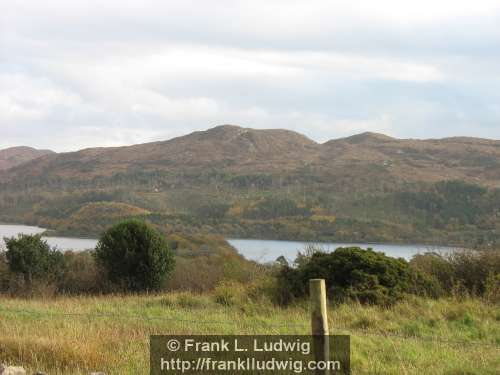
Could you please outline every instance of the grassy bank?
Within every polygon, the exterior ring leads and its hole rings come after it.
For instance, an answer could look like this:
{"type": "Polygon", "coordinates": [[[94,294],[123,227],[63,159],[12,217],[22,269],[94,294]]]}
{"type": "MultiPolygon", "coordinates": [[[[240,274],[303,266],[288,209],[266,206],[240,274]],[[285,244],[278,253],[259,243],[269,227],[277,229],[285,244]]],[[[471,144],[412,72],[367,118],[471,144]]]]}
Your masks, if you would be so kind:
{"type": "MultiPolygon", "coordinates": [[[[267,303],[238,302],[230,307],[217,304],[212,294],[199,295],[184,293],[154,296],[67,297],[50,300],[29,300],[0,297],[0,361],[23,365],[31,371],[42,370],[50,374],[87,374],[91,370],[104,370],[108,374],[148,374],[148,340],[150,334],[306,334],[309,330],[309,314],[306,304],[282,309],[267,303]]],[[[346,304],[330,308],[330,324],[335,333],[352,333],[352,360],[353,374],[496,374],[500,366],[500,312],[497,306],[488,304],[478,299],[450,299],[432,300],[411,297],[389,308],[346,304]]]]}

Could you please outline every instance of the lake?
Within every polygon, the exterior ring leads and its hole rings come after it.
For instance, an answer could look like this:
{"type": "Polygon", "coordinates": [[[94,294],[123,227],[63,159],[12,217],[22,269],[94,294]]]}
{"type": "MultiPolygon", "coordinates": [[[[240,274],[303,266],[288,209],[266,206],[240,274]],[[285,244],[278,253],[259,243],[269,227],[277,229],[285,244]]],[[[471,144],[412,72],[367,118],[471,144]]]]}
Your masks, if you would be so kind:
{"type": "Polygon", "coordinates": [[[450,247],[404,244],[378,244],[356,243],[320,243],[292,241],[262,240],[244,239],[227,239],[228,242],[247,258],[263,263],[273,261],[283,254],[287,260],[293,261],[299,251],[303,251],[308,245],[314,245],[326,251],[332,251],[339,247],[354,246],[358,246],[362,248],[366,248],[370,247],[376,251],[384,252],[387,256],[399,257],[410,260],[414,255],[431,251],[436,251],[442,253],[453,251],[454,249],[450,247]]]}
{"type": "MultiPolygon", "coordinates": [[[[370,247],[377,251],[381,251],[390,256],[404,258],[408,260],[414,255],[420,253],[433,250],[433,251],[448,252],[454,250],[449,247],[431,247],[424,245],[390,244],[374,244],[358,243],[354,244],[338,243],[318,243],[294,241],[261,240],[251,239],[228,239],[229,243],[248,259],[263,263],[270,262],[275,260],[282,255],[289,260],[294,260],[298,252],[303,250],[308,245],[317,245],[326,251],[330,251],[342,246],[358,246],[364,248],[370,247]]],[[[46,237],[47,242],[61,250],[71,250],[80,251],[95,248],[97,241],[92,239],[73,238],[63,237],[46,237]]],[[[46,230],[37,227],[20,225],[0,225],[0,247],[4,246],[3,237],[11,237],[21,233],[28,234],[37,234],[42,233],[46,230]]]]}
{"type": "MultiPolygon", "coordinates": [[[[81,251],[95,248],[98,240],[77,238],[57,237],[43,237],[51,246],[56,247],[61,250],[70,250],[81,251]]],[[[0,247],[4,246],[3,237],[9,237],[16,236],[19,234],[40,234],[46,230],[38,227],[21,225],[0,225],[0,247]]]]}

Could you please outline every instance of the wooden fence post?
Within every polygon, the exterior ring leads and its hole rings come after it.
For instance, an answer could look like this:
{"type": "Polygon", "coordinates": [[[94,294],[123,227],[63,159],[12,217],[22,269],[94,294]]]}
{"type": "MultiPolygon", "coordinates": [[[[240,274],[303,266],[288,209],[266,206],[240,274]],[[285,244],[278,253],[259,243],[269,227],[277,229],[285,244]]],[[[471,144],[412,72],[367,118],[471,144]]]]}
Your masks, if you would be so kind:
{"type": "MultiPolygon", "coordinates": [[[[325,279],[311,279],[309,282],[310,300],[311,308],[311,326],[313,338],[315,362],[321,361],[328,362],[330,349],[329,346],[329,332],[327,310],[326,290],[325,279]]],[[[325,374],[330,373],[327,371],[319,371],[318,369],[317,374],[325,374]]]]}
{"type": "Polygon", "coordinates": [[[310,293],[311,311],[311,319],[312,335],[328,335],[329,331],[327,314],[326,291],[325,279],[310,279],[309,282],[310,293]]]}

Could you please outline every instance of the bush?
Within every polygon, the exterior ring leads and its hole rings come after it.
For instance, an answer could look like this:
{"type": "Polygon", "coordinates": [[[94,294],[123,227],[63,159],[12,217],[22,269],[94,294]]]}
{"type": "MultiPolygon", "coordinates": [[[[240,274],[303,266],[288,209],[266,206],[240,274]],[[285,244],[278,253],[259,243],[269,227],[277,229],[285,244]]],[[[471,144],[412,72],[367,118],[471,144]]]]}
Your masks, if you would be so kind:
{"type": "Polygon", "coordinates": [[[65,294],[98,293],[107,291],[108,287],[102,272],[99,269],[96,263],[94,251],[84,251],[80,252],[66,251],[64,255],[66,267],[66,271],[63,278],[59,282],[58,290],[65,294]]]}
{"type": "Polygon", "coordinates": [[[176,266],[165,288],[170,291],[180,290],[201,293],[214,290],[216,286],[225,280],[238,282],[246,284],[261,276],[266,267],[246,259],[227,243],[223,237],[208,235],[183,235],[178,234],[167,237],[176,248],[176,266]]]}
{"type": "Polygon", "coordinates": [[[98,264],[103,266],[111,283],[123,290],[139,291],[156,290],[160,289],[174,268],[175,260],[166,240],[157,230],[144,222],[133,220],[129,220],[120,223],[107,230],[101,237],[96,248],[96,259],[98,264]]]}
{"type": "Polygon", "coordinates": [[[495,290],[497,290],[496,284],[496,280],[500,278],[500,252],[495,250],[483,250],[479,251],[469,250],[462,250],[445,254],[429,253],[414,256],[410,263],[411,267],[427,277],[436,281],[440,289],[447,295],[466,294],[476,296],[485,296],[487,293],[489,299],[494,299],[495,290]]]}
{"type": "Polygon", "coordinates": [[[384,254],[370,249],[366,250],[355,247],[339,248],[331,253],[316,251],[306,256],[302,255],[298,257],[294,268],[286,265],[280,271],[278,277],[279,292],[278,300],[286,304],[296,298],[305,297],[308,293],[308,279],[320,278],[325,279],[330,299],[338,302],[351,299],[364,303],[386,305],[391,304],[401,297],[406,292],[411,292],[417,289],[414,283],[421,283],[422,288],[426,287],[425,280],[421,279],[414,274],[405,260],[388,257],[384,254]]]}
{"type": "Polygon", "coordinates": [[[63,275],[65,266],[63,254],[55,249],[51,248],[46,241],[42,240],[41,235],[29,235],[21,234],[17,237],[7,238],[4,239],[6,244],[7,250],[5,254],[6,259],[10,272],[14,274],[22,275],[24,282],[24,286],[28,291],[32,291],[34,281],[38,280],[37,287],[43,282],[49,284],[58,280],[63,275]]]}

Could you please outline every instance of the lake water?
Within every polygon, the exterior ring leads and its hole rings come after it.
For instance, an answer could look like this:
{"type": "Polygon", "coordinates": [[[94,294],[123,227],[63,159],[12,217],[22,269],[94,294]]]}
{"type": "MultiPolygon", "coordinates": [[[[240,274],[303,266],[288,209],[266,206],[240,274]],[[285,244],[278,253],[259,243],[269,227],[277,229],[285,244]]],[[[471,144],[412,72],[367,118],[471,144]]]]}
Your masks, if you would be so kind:
{"type": "MultiPolygon", "coordinates": [[[[77,238],[57,237],[43,237],[51,246],[56,247],[61,250],[70,250],[81,251],[95,248],[98,240],[77,238]]],[[[19,225],[0,225],[0,248],[4,246],[3,238],[16,236],[19,234],[38,234],[42,233],[46,230],[38,227],[19,225]]]]}
{"type": "MultiPolygon", "coordinates": [[[[289,260],[293,261],[299,251],[303,251],[307,245],[315,244],[328,252],[342,246],[358,246],[364,248],[370,247],[377,251],[381,251],[390,256],[404,258],[408,260],[414,255],[420,253],[433,250],[443,252],[451,251],[453,248],[445,247],[431,247],[424,245],[413,245],[373,244],[358,243],[356,244],[334,243],[323,243],[317,244],[310,242],[288,241],[262,240],[246,239],[228,239],[229,243],[248,259],[263,263],[273,261],[282,255],[289,260]]],[[[63,237],[48,237],[45,238],[50,245],[56,247],[61,250],[71,250],[80,251],[95,248],[97,241],[92,239],[71,238],[63,237]]],[[[43,233],[44,229],[32,226],[16,225],[0,225],[0,247],[4,247],[3,238],[8,237],[16,236],[21,233],[26,234],[36,234],[43,233]]]]}
{"type": "Polygon", "coordinates": [[[247,258],[263,263],[273,261],[282,255],[289,261],[293,261],[299,251],[303,251],[308,245],[314,245],[326,251],[332,251],[339,247],[352,246],[358,246],[362,248],[372,248],[376,251],[384,252],[388,256],[404,258],[410,260],[414,255],[431,251],[437,251],[443,253],[454,250],[450,247],[441,247],[421,245],[391,244],[341,243],[319,243],[291,241],[262,240],[244,239],[227,239],[229,243],[247,258]]]}

